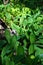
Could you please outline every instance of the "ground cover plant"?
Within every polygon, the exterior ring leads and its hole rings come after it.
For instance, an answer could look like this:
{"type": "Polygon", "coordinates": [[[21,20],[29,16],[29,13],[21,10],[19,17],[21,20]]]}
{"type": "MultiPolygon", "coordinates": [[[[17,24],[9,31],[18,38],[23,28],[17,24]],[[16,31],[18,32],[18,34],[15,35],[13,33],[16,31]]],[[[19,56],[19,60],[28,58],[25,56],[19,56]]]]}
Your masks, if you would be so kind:
{"type": "MultiPolygon", "coordinates": [[[[22,3],[21,5],[17,3],[15,6],[14,2],[12,3],[13,2],[6,4],[8,5],[1,4],[0,7],[0,19],[2,19],[5,24],[11,28],[13,29],[11,30],[15,30],[16,33],[12,35],[8,29],[7,28],[4,32],[4,38],[2,39],[0,39],[0,64],[3,65],[43,65],[43,14],[41,14],[41,12],[39,8],[34,9],[36,10],[32,10],[32,9],[27,7],[22,3]]],[[[3,37],[3,34],[2,35],[3,37]]]]}

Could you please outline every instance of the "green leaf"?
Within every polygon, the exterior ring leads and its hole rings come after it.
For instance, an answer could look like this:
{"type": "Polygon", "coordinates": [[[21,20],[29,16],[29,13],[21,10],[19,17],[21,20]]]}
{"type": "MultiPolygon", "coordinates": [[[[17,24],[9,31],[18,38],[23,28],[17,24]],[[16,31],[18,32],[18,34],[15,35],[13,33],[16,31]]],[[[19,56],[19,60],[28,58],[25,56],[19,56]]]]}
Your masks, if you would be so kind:
{"type": "Polygon", "coordinates": [[[10,65],[10,58],[7,56],[5,56],[3,60],[4,61],[3,64],[8,65],[10,65]]]}
{"type": "Polygon", "coordinates": [[[34,53],[35,49],[34,48],[34,44],[31,44],[28,51],[29,51],[29,55],[33,53],[34,53]]]}
{"type": "Polygon", "coordinates": [[[3,48],[1,55],[3,57],[7,54],[9,54],[11,52],[10,47],[11,46],[7,46],[3,48]]]}
{"type": "Polygon", "coordinates": [[[35,56],[33,55],[30,56],[31,59],[35,59],[35,56]]]}
{"type": "Polygon", "coordinates": [[[39,39],[39,40],[35,42],[38,42],[36,43],[43,44],[43,39],[39,39]]]}
{"type": "Polygon", "coordinates": [[[24,46],[25,48],[27,44],[27,43],[26,39],[23,40],[24,46]]]}
{"type": "Polygon", "coordinates": [[[10,58],[7,56],[5,56],[4,59],[5,63],[4,61],[5,65],[15,65],[14,61],[10,61],[10,58]]]}
{"type": "Polygon", "coordinates": [[[29,17],[27,22],[31,24],[33,24],[34,21],[32,17],[29,17]]]}
{"type": "Polygon", "coordinates": [[[10,45],[11,43],[11,47],[13,47],[16,51],[19,44],[19,42],[17,40],[17,36],[15,34],[13,37],[12,35],[11,41],[10,45]]]}
{"type": "Polygon", "coordinates": [[[12,19],[11,18],[10,12],[9,14],[7,11],[5,15],[8,20],[12,19]]]}
{"type": "Polygon", "coordinates": [[[42,17],[37,17],[37,21],[40,21],[38,22],[42,21],[42,17]]]}
{"type": "Polygon", "coordinates": [[[10,25],[11,23],[10,27],[16,31],[18,34],[20,27],[16,25],[11,21],[10,25]]]}
{"type": "Polygon", "coordinates": [[[33,25],[35,30],[38,30],[39,26],[36,22],[34,25],[33,25]]]}
{"type": "Polygon", "coordinates": [[[32,33],[30,33],[30,42],[33,43],[35,42],[35,35],[32,33]]]}
{"type": "Polygon", "coordinates": [[[29,34],[26,32],[25,34],[27,39],[29,39],[29,34]]]}
{"type": "Polygon", "coordinates": [[[37,56],[41,54],[43,54],[43,49],[39,48],[40,47],[35,47],[36,52],[35,55],[37,56]]]}
{"type": "Polygon", "coordinates": [[[24,29],[28,23],[28,21],[26,20],[24,20],[23,23],[22,22],[24,29]]]}
{"type": "Polygon", "coordinates": [[[11,52],[10,47],[11,46],[7,46],[3,48],[1,54],[2,64],[4,62],[5,64],[4,60],[5,62],[5,56],[11,52]]]}
{"type": "Polygon", "coordinates": [[[10,65],[15,65],[14,61],[10,61],[10,65]]]}
{"type": "Polygon", "coordinates": [[[17,38],[15,34],[13,37],[12,35],[11,42],[12,46],[17,42],[17,38]]]}
{"type": "Polygon", "coordinates": [[[1,48],[6,44],[6,40],[0,40],[0,48],[1,48]]]}
{"type": "Polygon", "coordinates": [[[34,17],[35,18],[36,18],[40,15],[40,11],[37,11],[39,12],[35,14],[34,17]]]}
{"type": "Polygon", "coordinates": [[[9,43],[10,43],[11,37],[10,32],[7,30],[5,30],[5,36],[8,42],[9,43]]]}
{"type": "Polygon", "coordinates": [[[24,48],[22,46],[18,46],[17,53],[17,55],[24,55],[24,48]]]}

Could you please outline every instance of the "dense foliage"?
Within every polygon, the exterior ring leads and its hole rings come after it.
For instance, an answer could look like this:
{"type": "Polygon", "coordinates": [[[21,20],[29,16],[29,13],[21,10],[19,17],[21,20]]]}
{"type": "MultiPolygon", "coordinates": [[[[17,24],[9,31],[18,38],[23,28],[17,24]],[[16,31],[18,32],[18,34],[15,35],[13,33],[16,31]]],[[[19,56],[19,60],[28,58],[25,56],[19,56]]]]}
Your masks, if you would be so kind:
{"type": "Polygon", "coordinates": [[[0,64],[3,65],[43,65],[43,14],[41,14],[41,12],[38,6],[35,10],[34,10],[30,8],[27,8],[31,6],[26,7],[27,4],[24,3],[27,2],[28,3],[30,1],[26,0],[21,1],[23,0],[19,1],[21,0],[16,1],[18,0],[13,1],[15,0],[9,0],[11,1],[7,4],[6,5],[2,4],[2,0],[1,2],[0,9],[0,19],[2,19],[4,23],[5,22],[7,25],[8,26],[10,27],[17,32],[15,33],[17,34],[11,35],[8,29],[5,30],[4,36],[5,38],[0,40],[0,64]]]}

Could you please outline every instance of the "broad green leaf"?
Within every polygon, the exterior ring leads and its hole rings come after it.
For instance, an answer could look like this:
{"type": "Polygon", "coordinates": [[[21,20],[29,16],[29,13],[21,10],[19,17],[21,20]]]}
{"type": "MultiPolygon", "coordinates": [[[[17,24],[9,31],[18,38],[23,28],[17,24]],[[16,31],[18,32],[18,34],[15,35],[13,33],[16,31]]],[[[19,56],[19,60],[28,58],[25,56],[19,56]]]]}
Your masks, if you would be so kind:
{"type": "Polygon", "coordinates": [[[0,48],[1,48],[6,44],[6,40],[0,40],[0,48]]]}
{"type": "Polygon", "coordinates": [[[25,34],[27,39],[29,39],[29,34],[26,32],[25,34]]]}
{"type": "Polygon", "coordinates": [[[4,59],[5,63],[4,61],[5,65],[15,65],[14,61],[11,61],[9,57],[7,56],[5,56],[4,59]]]}
{"type": "Polygon", "coordinates": [[[17,53],[17,55],[24,55],[24,48],[22,46],[18,46],[17,53]]]}
{"type": "Polygon", "coordinates": [[[11,21],[10,25],[11,23],[10,27],[18,32],[19,32],[20,27],[16,25],[11,21]]]}
{"type": "Polygon", "coordinates": [[[26,39],[23,40],[24,46],[25,48],[27,44],[27,43],[26,39]]]}
{"type": "Polygon", "coordinates": [[[12,36],[10,44],[11,44],[11,48],[12,46],[16,51],[18,46],[19,46],[19,42],[17,40],[17,36],[15,35],[13,36],[12,36]]]}
{"type": "Polygon", "coordinates": [[[39,12],[35,14],[34,17],[35,18],[36,18],[40,15],[40,11],[37,11],[39,12]]]}
{"type": "Polygon", "coordinates": [[[36,22],[34,25],[33,25],[35,30],[38,30],[39,26],[39,24],[38,26],[36,22]]]}
{"type": "Polygon", "coordinates": [[[39,48],[40,47],[35,47],[36,52],[35,55],[37,56],[41,54],[43,54],[43,49],[39,48]]]}
{"type": "Polygon", "coordinates": [[[10,43],[11,37],[10,32],[7,30],[5,30],[5,36],[8,42],[9,43],[10,43]]]}
{"type": "Polygon", "coordinates": [[[8,65],[10,65],[10,58],[7,56],[5,56],[3,60],[4,61],[3,64],[8,65]]]}
{"type": "Polygon", "coordinates": [[[37,21],[39,21],[39,23],[42,19],[42,17],[37,17],[37,21]]]}
{"type": "Polygon", "coordinates": [[[1,54],[2,64],[4,62],[5,64],[4,60],[5,62],[5,56],[11,52],[10,47],[11,46],[7,46],[3,48],[1,54]]]}
{"type": "Polygon", "coordinates": [[[35,49],[34,48],[34,44],[31,44],[28,50],[29,54],[29,55],[33,53],[34,53],[35,49]]]}
{"type": "Polygon", "coordinates": [[[30,33],[30,43],[34,43],[35,41],[35,35],[32,33],[30,33]]]}
{"type": "Polygon", "coordinates": [[[7,11],[5,15],[8,20],[12,18],[11,17],[10,12],[9,14],[7,11]]]}
{"type": "Polygon", "coordinates": [[[10,65],[15,65],[14,61],[10,61],[10,65]]]}
{"type": "Polygon", "coordinates": [[[34,31],[34,33],[37,37],[39,34],[39,32],[38,31],[34,31]]]}
{"type": "Polygon", "coordinates": [[[28,23],[28,21],[26,20],[24,20],[23,23],[22,22],[24,29],[28,23]]]}
{"type": "Polygon", "coordinates": [[[15,34],[13,37],[12,35],[11,42],[11,46],[14,46],[16,44],[17,40],[17,38],[15,34]]]}
{"type": "Polygon", "coordinates": [[[43,39],[39,39],[39,40],[35,42],[38,42],[36,43],[43,44],[43,39]]]}
{"type": "Polygon", "coordinates": [[[7,46],[3,48],[1,55],[3,57],[7,54],[9,54],[11,52],[10,47],[11,46],[7,46]]]}
{"type": "Polygon", "coordinates": [[[32,17],[29,17],[27,22],[31,24],[33,24],[34,21],[32,17]]]}

